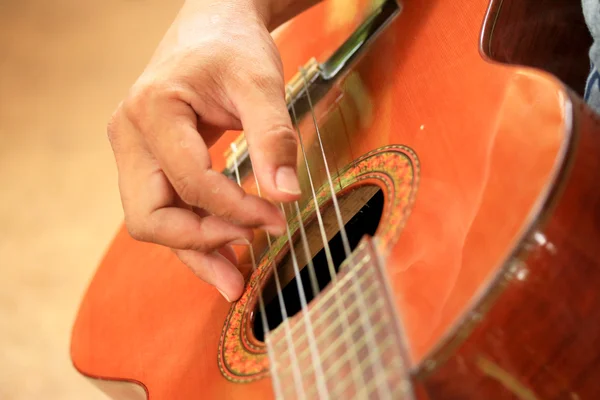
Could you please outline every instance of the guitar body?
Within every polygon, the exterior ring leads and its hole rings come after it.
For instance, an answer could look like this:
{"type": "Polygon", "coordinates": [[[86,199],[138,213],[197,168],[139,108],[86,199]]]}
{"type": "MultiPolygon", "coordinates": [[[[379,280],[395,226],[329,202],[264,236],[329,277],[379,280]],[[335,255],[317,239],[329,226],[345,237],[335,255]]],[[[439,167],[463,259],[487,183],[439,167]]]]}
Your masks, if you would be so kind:
{"type": "MultiPolygon", "coordinates": [[[[476,0],[405,0],[400,14],[378,34],[361,55],[315,106],[316,119],[321,128],[326,156],[339,198],[364,184],[379,188],[384,195],[382,215],[374,236],[405,347],[403,372],[409,378],[415,397],[436,399],[541,398],[599,398],[600,386],[594,383],[599,375],[600,255],[598,251],[600,196],[597,176],[600,166],[600,126],[578,95],[554,75],[538,69],[493,62],[489,50],[506,12],[528,2],[476,0]]],[[[259,260],[259,272],[250,270],[247,248],[237,249],[249,283],[244,298],[229,305],[213,287],[199,280],[167,248],[133,241],[123,227],[113,240],[84,297],[73,328],[71,355],[75,368],[116,399],[266,399],[275,397],[265,346],[248,329],[255,316],[257,289],[266,284],[269,265],[262,258],[281,259],[258,232],[254,248],[259,260]]],[[[276,35],[288,80],[310,59],[325,60],[368,15],[368,1],[331,0],[314,7],[279,29],[276,35]]],[[[308,116],[298,124],[306,133],[308,156],[318,194],[327,195],[327,180],[308,116]]],[[[225,151],[240,132],[228,132],[211,150],[214,169],[225,169],[225,151]]],[[[314,214],[305,170],[301,170],[304,196],[300,204],[307,224],[314,214]]],[[[251,174],[242,181],[247,191],[256,192],[251,174]]],[[[277,254],[287,251],[283,237],[277,254]]],[[[570,70],[569,78],[582,75],[570,70]]],[[[528,56],[537,49],[522,50],[528,56]]]]}

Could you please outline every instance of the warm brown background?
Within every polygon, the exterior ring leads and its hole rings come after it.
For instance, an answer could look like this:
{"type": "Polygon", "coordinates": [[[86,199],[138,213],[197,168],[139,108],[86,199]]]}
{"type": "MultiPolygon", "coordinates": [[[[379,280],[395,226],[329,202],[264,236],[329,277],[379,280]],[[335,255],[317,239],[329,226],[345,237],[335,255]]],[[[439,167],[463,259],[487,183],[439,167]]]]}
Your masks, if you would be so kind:
{"type": "Polygon", "coordinates": [[[0,0],[0,400],[39,400],[93,400],[106,399],[93,386],[73,371],[68,354],[70,330],[79,300],[103,252],[122,217],[111,150],[106,139],[105,126],[112,111],[145,64],[181,4],[181,0],[53,0],[0,0]]]}

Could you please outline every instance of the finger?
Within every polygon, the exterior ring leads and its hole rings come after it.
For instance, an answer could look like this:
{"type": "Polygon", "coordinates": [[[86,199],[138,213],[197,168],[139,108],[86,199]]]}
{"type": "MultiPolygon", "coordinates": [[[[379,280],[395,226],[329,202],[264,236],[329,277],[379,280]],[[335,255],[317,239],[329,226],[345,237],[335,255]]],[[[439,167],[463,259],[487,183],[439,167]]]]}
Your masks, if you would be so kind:
{"type": "Polygon", "coordinates": [[[212,251],[225,245],[240,240],[244,241],[253,240],[253,230],[226,221],[221,218],[214,216],[201,217],[192,211],[187,209],[171,206],[176,195],[163,174],[159,171],[154,172],[144,167],[144,163],[137,161],[137,169],[120,168],[120,183],[126,224],[132,236],[137,240],[155,243],[177,249],[187,249],[207,252],[212,251]]]}
{"type": "Polygon", "coordinates": [[[296,133],[293,129],[284,96],[284,84],[282,74],[265,72],[262,76],[245,86],[234,94],[234,104],[240,116],[248,144],[249,151],[258,181],[265,194],[274,201],[288,202],[298,199],[301,193],[297,173],[298,138],[296,133]]]}
{"type": "Polygon", "coordinates": [[[193,212],[191,208],[184,208],[185,204],[178,197],[150,153],[143,151],[144,145],[134,131],[130,131],[128,135],[122,135],[115,152],[119,174],[119,185],[125,216],[125,221],[131,235],[137,240],[155,243],[178,249],[190,249],[207,252],[212,251],[234,241],[241,239],[245,241],[254,239],[252,229],[239,226],[212,215],[201,216],[193,212]]]}
{"type": "Polygon", "coordinates": [[[145,136],[148,144],[177,193],[185,203],[201,208],[232,223],[246,227],[261,227],[276,235],[284,234],[285,221],[281,212],[275,205],[256,196],[248,195],[235,183],[222,174],[211,169],[210,156],[206,145],[196,129],[194,112],[187,104],[177,101],[171,101],[162,108],[162,114],[158,116],[155,125],[156,132],[145,136]]]}
{"type": "Polygon", "coordinates": [[[175,252],[182,262],[188,266],[200,279],[216,287],[226,300],[230,302],[237,300],[242,294],[244,286],[244,280],[242,275],[238,269],[225,257],[221,254],[217,252],[207,254],[190,250],[175,250],[175,252]]]}
{"type": "MultiPolygon", "coordinates": [[[[137,230],[142,232],[142,240],[160,244],[177,249],[186,249],[207,252],[212,251],[231,243],[246,243],[253,239],[253,231],[223,220],[222,218],[214,216],[201,217],[189,210],[175,207],[165,207],[153,211],[145,218],[141,212],[141,221],[136,221],[137,230]]],[[[140,200],[135,207],[143,207],[140,200]]]]}
{"type": "Polygon", "coordinates": [[[227,245],[222,247],[217,251],[222,255],[229,261],[233,264],[237,266],[239,261],[237,255],[231,245],[227,245]]]}

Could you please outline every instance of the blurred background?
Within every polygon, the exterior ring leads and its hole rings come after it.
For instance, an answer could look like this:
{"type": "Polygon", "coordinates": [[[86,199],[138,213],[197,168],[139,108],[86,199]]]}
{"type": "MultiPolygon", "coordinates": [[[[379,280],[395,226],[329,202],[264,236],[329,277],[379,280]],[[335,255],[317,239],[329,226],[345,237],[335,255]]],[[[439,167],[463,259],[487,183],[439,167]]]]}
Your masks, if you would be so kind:
{"type": "Polygon", "coordinates": [[[112,153],[106,137],[106,124],[111,113],[142,70],[181,4],[182,0],[105,0],[96,2],[76,0],[0,0],[0,400],[56,399],[101,400],[107,399],[95,387],[75,372],[68,357],[71,328],[80,299],[103,253],[121,222],[122,214],[112,153]]]}

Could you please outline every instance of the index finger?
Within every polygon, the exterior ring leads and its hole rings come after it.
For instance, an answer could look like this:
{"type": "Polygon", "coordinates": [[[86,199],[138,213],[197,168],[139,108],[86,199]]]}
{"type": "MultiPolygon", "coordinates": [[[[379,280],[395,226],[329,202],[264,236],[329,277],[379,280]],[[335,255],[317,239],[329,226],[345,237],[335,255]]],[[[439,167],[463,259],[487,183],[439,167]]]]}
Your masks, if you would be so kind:
{"type": "Polygon", "coordinates": [[[246,193],[242,188],[222,174],[211,169],[210,155],[205,143],[196,128],[196,115],[189,105],[180,101],[170,101],[165,108],[161,108],[162,113],[155,113],[155,132],[144,132],[148,144],[167,177],[182,200],[188,204],[205,209],[211,213],[231,222],[248,227],[261,227],[276,235],[284,234],[285,221],[279,209],[267,200],[246,193]]]}

